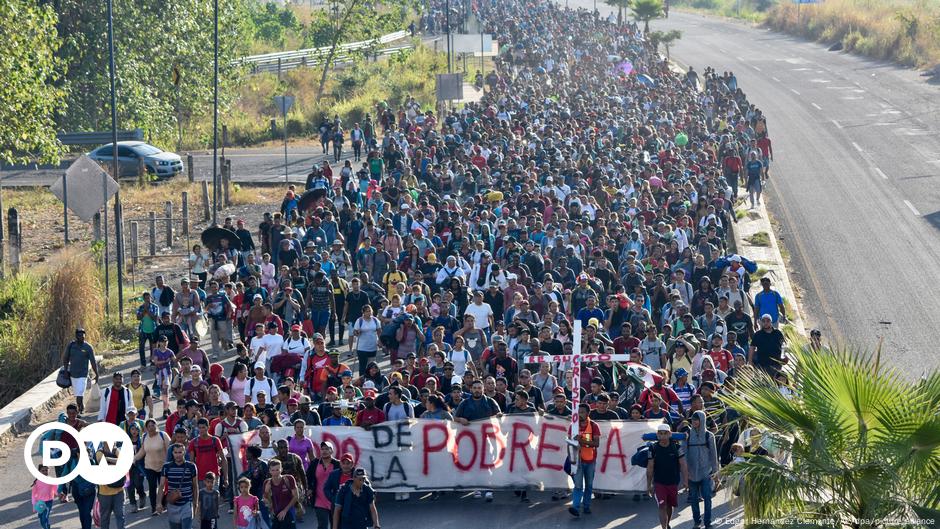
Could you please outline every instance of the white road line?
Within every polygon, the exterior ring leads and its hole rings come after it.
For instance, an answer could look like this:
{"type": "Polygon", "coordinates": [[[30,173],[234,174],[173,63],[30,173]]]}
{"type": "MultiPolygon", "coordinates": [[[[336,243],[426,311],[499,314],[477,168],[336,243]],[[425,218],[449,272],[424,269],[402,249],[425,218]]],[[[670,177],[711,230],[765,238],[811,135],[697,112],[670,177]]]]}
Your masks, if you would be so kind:
{"type": "Polygon", "coordinates": [[[819,105],[815,103],[811,103],[811,104],[814,108],[818,110],[822,110],[822,109],[819,105]]]}
{"type": "Polygon", "coordinates": [[[796,90],[791,88],[790,91],[796,95],[798,96],[802,95],[796,90]]]}
{"type": "Polygon", "coordinates": [[[904,204],[910,209],[915,216],[921,216],[921,214],[911,202],[907,200],[903,200],[904,204]]]}
{"type": "Polygon", "coordinates": [[[888,176],[879,168],[877,167],[873,167],[873,169],[882,179],[887,180],[888,180],[888,176]]]}
{"type": "Polygon", "coordinates": [[[779,82],[781,81],[777,78],[772,76],[772,78],[775,82],[779,82]]]}
{"type": "Polygon", "coordinates": [[[834,119],[832,119],[831,122],[839,129],[843,129],[843,127],[839,122],[834,119]]]}
{"type": "Polygon", "coordinates": [[[855,142],[852,142],[852,146],[859,152],[863,152],[863,150],[861,146],[855,142]]]}
{"type": "Polygon", "coordinates": [[[757,71],[762,71],[759,67],[755,66],[751,66],[757,71]]]}
{"type": "Polygon", "coordinates": [[[719,51],[722,53],[726,53],[728,52],[724,49],[719,48],[719,51]]]}

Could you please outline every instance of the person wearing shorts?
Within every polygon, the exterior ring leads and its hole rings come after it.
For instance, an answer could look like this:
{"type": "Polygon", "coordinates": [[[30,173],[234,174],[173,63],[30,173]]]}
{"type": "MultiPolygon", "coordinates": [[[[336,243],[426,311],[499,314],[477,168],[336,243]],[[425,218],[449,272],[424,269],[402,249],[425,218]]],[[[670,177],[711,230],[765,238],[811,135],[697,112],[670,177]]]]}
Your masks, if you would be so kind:
{"type": "Polygon", "coordinates": [[[658,442],[651,446],[647,470],[647,480],[648,490],[654,497],[658,505],[660,522],[663,529],[668,529],[674,511],[678,506],[678,492],[680,488],[686,488],[688,481],[688,472],[684,452],[676,441],[672,440],[672,430],[668,424],[660,424],[657,428],[657,436],[658,442]]]}
{"type": "Polygon", "coordinates": [[[71,385],[75,396],[79,414],[84,414],[84,397],[90,365],[94,373],[93,381],[97,384],[98,376],[98,368],[93,347],[85,341],[86,331],[80,327],[75,330],[75,340],[69,343],[63,354],[62,361],[63,368],[69,373],[71,385]]]}

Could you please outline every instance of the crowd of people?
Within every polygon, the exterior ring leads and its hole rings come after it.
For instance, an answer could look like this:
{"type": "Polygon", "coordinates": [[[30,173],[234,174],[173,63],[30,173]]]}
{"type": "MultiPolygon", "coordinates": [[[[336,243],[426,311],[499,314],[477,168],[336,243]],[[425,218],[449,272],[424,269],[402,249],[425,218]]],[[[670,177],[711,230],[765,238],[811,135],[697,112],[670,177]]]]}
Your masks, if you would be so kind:
{"type": "MultiPolygon", "coordinates": [[[[767,277],[752,281],[753,263],[728,251],[740,185],[757,204],[772,155],[765,116],[747,98],[731,72],[676,72],[635,26],[533,0],[499,0],[475,4],[476,15],[503,48],[480,101],[457,108],[426,110],[409,98],[398,109],[383,104],[357,125],[355,156],[340,163],[343,140],[334,160],[315,166],[304,187],[290,186],[279,209],[252,223],[225,219],[241,244],[192,249],[192,274],[175,281],[158,276],[138,310],[141,367],[127,376],[117,372],[102,393],[97,420],[122,425],[136,445],[136,461],[126,485],[90,487],[80,478],[67,487],[88,529],[95,494],[102,527],[124,527],[124,490],[134,511],[167,512],[171,528],[214,527],[226,505],[236,528],[289,528],[310,517],[322,528],[380,527],[366,471],[327,442],[315,447],[303,430],[310,425],[363,427],[412,417],[468,423],[502,414],[579,415],[581,427],[571,515],[590,514],[599,421],[657,421],[659,441],[649,448],[648,481],[666,529],[681,488],[688,486],[696,526],[711,526],[711,498],[720,468],[753,447],[739,444],[738,414],[722,402],[741,370],[762,369],[776,377],[786,392],[783,323],[787,305],[767,277]],[[574,321],[581,321],[583,354],[620,354],[656,373],[651,385],[620,361],[582,364],[580,408],[572,411],[570,362],[527,362],[529,356],[572,354],[574,321]],[[256,429],[259,443],[247,449],[247,471],[235,476],[226,439],[256,429]],[[291,438],[272,442],[271,428],[294,427],[291,438]]],[[[78,396],[98,367],[81,328],[62,359],[78,396]]],[[[79,429],[84,423],[81,396],[60,419],[79,429]]],[[[324,122],[324,131],[343,131],[338,119],[324,122]]],[[[474,496],[492,502],[493,491],[477,491],[474,496]]],[[[556,491],[552,500],[566,500],[567,491],[556,491]]]]}

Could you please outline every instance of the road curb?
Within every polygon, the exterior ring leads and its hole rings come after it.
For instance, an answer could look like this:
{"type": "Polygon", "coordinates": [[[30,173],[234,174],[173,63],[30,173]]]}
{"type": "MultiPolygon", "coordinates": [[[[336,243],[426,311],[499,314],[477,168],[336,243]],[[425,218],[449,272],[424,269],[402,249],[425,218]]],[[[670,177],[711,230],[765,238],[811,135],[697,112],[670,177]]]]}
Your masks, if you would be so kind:
{"type": "MultiPolygon", "coordinates": [[[[758,267],[767,270],[765,277],[770,277],[773,282],[773,287],[791,304],[788,313],[788,321],[802,336],[807,334],[801,310],[781,252],[779,244],[771,223],[769,214],[763,202],[754,209],[749,209],[744,205],[734,209],[736,213],[740,211],[744,212],[744,216],[733,226],[733,234],[738,254],[757,263],[758,267]],[[755,234],[761,232],[766,233],[770,244],[766,246],[752,244],[750,238],[755,234]]],[[[747,293],[752,297],[760,290],[759,281],[755,280],[751,282],[751,290],[747,293]]]]}
{"type": "Polygon", "coordinates": [[[51,409],[61,398],[70,393],[68,388],[62,389],[56,385],[58,369],[0,410],[0,443],[5,443],[26,429],[35,416],[51,409]]]}

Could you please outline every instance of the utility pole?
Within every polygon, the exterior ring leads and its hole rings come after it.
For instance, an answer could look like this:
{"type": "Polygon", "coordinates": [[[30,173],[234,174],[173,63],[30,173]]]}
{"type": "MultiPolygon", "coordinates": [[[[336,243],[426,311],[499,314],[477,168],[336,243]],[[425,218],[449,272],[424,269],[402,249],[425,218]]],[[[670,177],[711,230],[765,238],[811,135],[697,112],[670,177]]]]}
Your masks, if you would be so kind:
{"type": "Polygon", "coordinates": [[[448,73],[452,73],[451,48],[451,35],[450,12],[450,0],[446,0],[445,5],[445,21],[446,27],[447,49],[447,53],[448,73]]]}
{"type": "Polygon", "coordinates": [[[213,208],[212,219],[213,225],[218,225],[219,182],[217,165],[218,163],[218,88],[219,66],[218,9],[218,0],[214,0],[214,67],[213,90],[213,159],[212,163],[213,179],[213,208]]]}
{"type": "MultiPolygon", "coordinates": [[[[113,26],[113,0],[108,0],[107,8],[108,12],[109,69],[110,79],[111,113],[111,125],[113,152],[113,172],[115,180],[119,180],[119,171],[117,134],[116,85],[115,80],[116,74],[113,26]]],[[[117,261],[118,300],[118,313],[119,321],[123,323],[123,261],[121,253],[123,244],[123,232],[120,220],[116,215],[115,222],[115,230],[117,261]]],[[[109,253],[107,237],[107,201],[106,199],[104,208],[105,258],[106,306],[106,313],[109,308],[108,259],[109,253]]],[[[116,214],[119,212],[121,203],[120,184],[118,184],[118,189],[115,196],[115,204],[116,214]]],[[[107,184],[104,188],[105,198],[107,199],[107,184]]]]}

